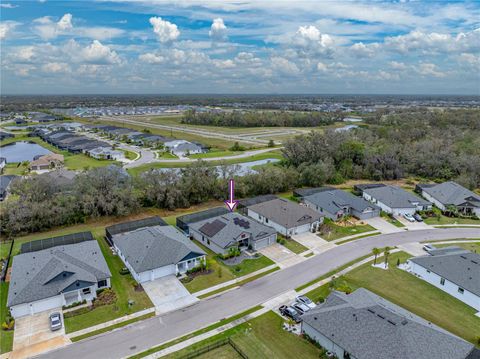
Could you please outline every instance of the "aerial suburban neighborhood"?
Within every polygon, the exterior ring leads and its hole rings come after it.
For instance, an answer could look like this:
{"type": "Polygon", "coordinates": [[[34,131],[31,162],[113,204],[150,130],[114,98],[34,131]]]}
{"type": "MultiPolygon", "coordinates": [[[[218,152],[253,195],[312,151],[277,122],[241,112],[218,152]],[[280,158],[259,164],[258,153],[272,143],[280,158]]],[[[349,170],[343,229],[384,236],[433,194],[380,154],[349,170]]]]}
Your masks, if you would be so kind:
{"type": "Polygon", "coordinates": [[[480,3],[473,1],[287,1],[169,1],[165,0],[39,1],[1,0],[0,9],[0,359],[214,359],[480,359],[480,83],[479,72],[480,3]]]}

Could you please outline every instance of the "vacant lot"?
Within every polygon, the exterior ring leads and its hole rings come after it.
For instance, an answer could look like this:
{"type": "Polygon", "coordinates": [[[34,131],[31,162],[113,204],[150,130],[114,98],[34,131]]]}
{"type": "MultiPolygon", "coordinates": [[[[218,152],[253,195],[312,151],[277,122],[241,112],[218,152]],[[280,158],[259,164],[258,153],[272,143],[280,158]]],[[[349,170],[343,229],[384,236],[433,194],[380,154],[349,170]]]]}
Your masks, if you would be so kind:
{"type": "Polygon", "coordinates": [[[331,232],[324,234],[320,234],[320,237],[328,241],[332,241],[341,238],[354,235],[358,235],[366,232],[375,231],[376,229],[370,225],[366,224],[364,225],[352,225],[344,226],[336,224],[332,222],[325,224],[331,228],[331,232]]]}

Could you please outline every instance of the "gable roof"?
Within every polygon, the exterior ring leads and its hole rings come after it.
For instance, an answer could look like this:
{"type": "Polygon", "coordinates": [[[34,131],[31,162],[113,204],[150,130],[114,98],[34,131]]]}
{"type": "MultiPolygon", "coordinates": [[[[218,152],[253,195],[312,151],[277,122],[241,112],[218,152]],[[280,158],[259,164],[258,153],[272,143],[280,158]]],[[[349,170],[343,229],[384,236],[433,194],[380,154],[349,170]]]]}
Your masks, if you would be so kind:
{"type": "Polygon", "coordinates": [[[379,186],[373,187],[363,189],[363,192],[371,196],[375,199],[391,208],[416,208],[415,202],[420,205],[425,206],[431,205],[431,203],[413,194],[408,192],[401,188],[396,186],[386,185],[379,186]]]}
{"type": "Polygon", "coordinates": [[[368,208],[378,209],[380,208],[374,205],[362,198],[341,190],[332,188],[321,191],[305,197],[303,199],[308,201],[330,213],[334,214],[339,211],[343,210],[344,207],[348,207],[360,212],[362,212],[368,208]]]}
{"type": "Polygon", "coordinates": [[[80,243],[58,246],[37,251],[19,254],[13,258],[12,271],[8,294],[8,306],[36,301],[58,295],[71,285],[79,281],[93,283],[109,278],[111,274],[96,240],[89,240],[80,243]]]}
{"type": "Polygon", "coordinates": [[[422,190],[444,205],[460,205],[466,202],[468,202],[476,207],[480,207],[480,196],[453,181],[450,181],[439,184],[430,186],[420,186],[422,190]]]}
{"type": "Polygon", "coordinates": [[[317,212],[311,209],[282,198],[278,198],[273,200],[261,203],[248,207],[248,209],[253,211],[286,228],[291,228],[321,220],[323,216],[317,212]]]}
{"type": "Polygon", "coordinates": [[[397,359],[466,359],[474,349],[473,345],[434,325],[406,310],[363,288],[360,288],[348,295],[340,292],[332,292],[324,303],[311,310],[301,317],[304,322],[345,350],[353,357],[360,359],[382,359],[386,358],[397,359]]]}
{"type": "Polygon", "coordinates": [[[194,253],[196,257],[205,255],[205,252],[188,239],[180,232],[172,226],[154,226],[134,230],[129,232],[114,235],[112,239],[114,243],[120,250],[126,260],[138,274],[139,273],[172,264],[176,264],[186,257],[194,253]]]}
{"type": "Polygon", "coordinates": [[[237,213],[231,212],[220,216],[215,217],[191,224],[190,228],[200,232],[222,248],[226,248],[231,245],[244,233],[248,233],[254,241],[261,239],[276,233],[275,229],[271,227],[262,224],[252,219],[239,214],[237,213]]]}
{"type": "Polygon", "coordinates": [[[453,251],[438,255],[438,254],[431,256],[429,255],[411,258],[410,261],[419,265],[432,272],[465,289],[478,296],[480,296],[480,254],[474,253],[466,250],[463,252],[453,251]]]}

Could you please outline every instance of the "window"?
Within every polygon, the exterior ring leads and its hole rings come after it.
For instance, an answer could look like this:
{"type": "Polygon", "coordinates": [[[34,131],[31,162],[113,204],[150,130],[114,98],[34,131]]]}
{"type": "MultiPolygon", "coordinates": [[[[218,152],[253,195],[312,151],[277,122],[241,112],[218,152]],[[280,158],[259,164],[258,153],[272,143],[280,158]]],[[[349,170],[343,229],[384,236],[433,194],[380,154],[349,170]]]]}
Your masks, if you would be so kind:
{"type": "Polygon", "coordinates": [[[464,289],[460,287],[459,286],[458,291],[460,294],[464,294],[464,289]]]}
{"type": "Polygon", "coordinates": [[[202,242],[204,242],[205,241],[205,237],[203,235],[202,237],[202,242]]]}
{"type": "Polygon", "coordinates": [[[431,271],[430,270],[426,270],[427,273],[431,273],[431,271]]]}
{"type": "Polygon", "coordinates": [[[445,284],[445,279],[443,278],[440,279],[440,284],[443,285],[445,284]]]}
{"type": "Polygon", "coordinates": [[[87,288],[82,289],[82,293],[85,294],[90,294],[91,292],[90,288],[89,287],[87,288]]]}
{"type": "Polygon", "coordinates": [[[102,280],[98,282],[97,285],[99,288],[106,287],[107,285],[107,280],[102,280]]]}
{"type": "Polygon", "coordinates": [[[210,241],[211,240],[207,239],[207,244],[210,245],[210,241]]]}
{"type": "Polygon", "coordinates": [[[267,218],[265,219],[266,223],[269,223],[269,219],[267,218]]]}

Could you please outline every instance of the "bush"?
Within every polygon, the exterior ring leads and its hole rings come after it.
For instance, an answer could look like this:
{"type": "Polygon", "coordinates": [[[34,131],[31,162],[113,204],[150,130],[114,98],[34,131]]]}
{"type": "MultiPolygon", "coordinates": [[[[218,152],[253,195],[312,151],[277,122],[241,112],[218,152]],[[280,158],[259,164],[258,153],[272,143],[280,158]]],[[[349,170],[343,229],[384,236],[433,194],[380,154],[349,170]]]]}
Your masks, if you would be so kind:
{"type": "Polygon", "coordinates": [[[122,275],[126,275],[130,273],[129,269],[125,267],[123,267],[123,268],[119,270],[119,274],[122,275]]]}
{"type": "Polygon", "coordinates": [[[93,303],[93,308],[99,307],[100,306],[107,305],[115,303],[116,299],[117,299],[116,294],[112,289],[108,288],[106,288],[92,301],[93,303]]]}
{"type": "MultiPolygon", "coordinates": [[[[86,300],[82,300],[84,301],[76,302],[75,302],[67,306],[63,306],[62,309],[68,309],[73,308],[80,305],[85,304],[86,304],[86,300]]],[[[98,290],[97,293],[98,295],[98,290]]]]}
{"type": "Polygon", "coordinates": [[[84,314],[90,312],[93,308],[93,306],[89,306],[87,307],[83,307],[63,314],[64,318],[70,318],[79,315],[84,314]]]}
{"type": "Polygon", "coordinates": [[[2,324],[2,330],[7,331],[13,330],[15,322],[9,311],[6,316],[5,320],[2,324]]]}
{"type": "Polygon", "coordinates": [[[230,150],[233,151],[245,151],[245,147],[242,146],[238,143],[240,142],[235,142],[233,146],[230,147],[230,150]]]}

